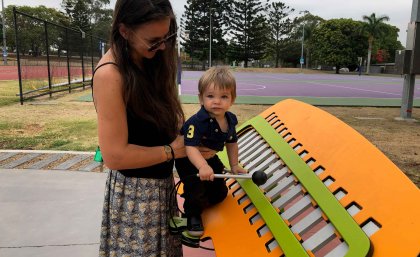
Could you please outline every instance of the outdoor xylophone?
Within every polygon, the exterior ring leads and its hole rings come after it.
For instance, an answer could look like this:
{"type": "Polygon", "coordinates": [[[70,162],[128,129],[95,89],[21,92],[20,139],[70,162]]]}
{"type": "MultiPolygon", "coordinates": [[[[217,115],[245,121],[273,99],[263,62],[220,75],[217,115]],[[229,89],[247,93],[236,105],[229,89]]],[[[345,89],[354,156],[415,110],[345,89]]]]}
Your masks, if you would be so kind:
{"type": "MultiPolygon", "coordinates": [[[[264,171],[268,178],[266,183],[258,187],[249,179],[226,179],[229,190],[228,196],[222,203],[205,211],[202,216],[205,228],[204,236],[212,239],[216,255],[220,257],[249,256],[289,256],[394,256],[417,257],[420,252],[420,191],[388,158],[357,132],[333,116],[315,107],[293,100],[284,100],[273,106],[238,128],[239,159],[241,164],[252,173],[256,171],[264,171]]],[[[227,158],[224,152],[219,155],[227,166],[227,158]]]]}

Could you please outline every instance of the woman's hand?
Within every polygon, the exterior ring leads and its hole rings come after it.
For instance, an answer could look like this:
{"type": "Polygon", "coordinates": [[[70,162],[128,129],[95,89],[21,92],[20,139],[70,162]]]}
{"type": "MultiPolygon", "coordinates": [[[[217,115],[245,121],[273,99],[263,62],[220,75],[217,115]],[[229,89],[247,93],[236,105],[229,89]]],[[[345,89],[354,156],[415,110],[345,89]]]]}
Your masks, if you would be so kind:
{"type": "Polygon", "coordinates": [[[178,135],[176,139],[171,143],[170,144],[174,152],[174,157],[175,159],[180,158],[186,157],[186,152],[184,142],[184,136],[180,135],[178,135]]]}

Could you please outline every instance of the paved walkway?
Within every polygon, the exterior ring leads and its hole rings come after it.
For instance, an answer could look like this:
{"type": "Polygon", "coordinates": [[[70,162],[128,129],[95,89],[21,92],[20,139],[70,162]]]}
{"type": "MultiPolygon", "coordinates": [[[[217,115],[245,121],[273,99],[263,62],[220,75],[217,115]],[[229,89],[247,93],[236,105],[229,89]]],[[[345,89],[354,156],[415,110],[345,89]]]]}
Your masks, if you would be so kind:
{"type": "Polygon", "coordinates": [[[64,170],[93,172],[99,172],[101,167],[100,163],[93,161],[94,152],[55,151],[9,150],[0,150],[0,169],[24,169],[55,170],[64,170]]]}
{"type": "MultiPolygon", "coordinates": [[[[83,152],[25,151],[12,151],[0,150],[0,256],[5,257],[50,257],[98,256],[99,235],[104,188],[107,172],[98,172],[100,167],[93,165],[93,153],[83,152]]],[[[184,247],[184,257],[194,257],[215,256],[214,252],[184,247]]]]}
{"type": "Polygon", "coordinates": [[[70,256],[98,256],[99,234],[104,187],[107,173],[54,171],[14,169],[0,169],[0,257],[23,257],[29,256],[34,257],[38,256],[42,257],[57,256],[65,257],[70,256]]]}

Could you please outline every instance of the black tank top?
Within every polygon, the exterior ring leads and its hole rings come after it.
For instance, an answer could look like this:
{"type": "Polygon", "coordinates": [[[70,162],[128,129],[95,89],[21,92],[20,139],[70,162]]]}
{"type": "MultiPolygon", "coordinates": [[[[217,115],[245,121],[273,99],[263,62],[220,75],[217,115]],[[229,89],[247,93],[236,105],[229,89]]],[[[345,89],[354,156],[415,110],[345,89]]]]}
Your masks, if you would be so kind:
{"type": "MultiPolygon", "coordinates": [[[[134,111],[127,105],[126,111],[127,115],[128,137],[128,143],[147,147],[158,146],[162,146],[171,143],[171,140],[168,135],[164,133],[156,126],[151,122],[144,119],[136,115],[134,111]]],[[[172,173],[174,161],[166,162],[143,168],[120,170],[122,174],[128,177],[151,178],[163,179],[169,177],[172,173]]],[[[94,71],[93,75],[94,76],[96,70],[105,65],[110,64],[116,65],[118,67],[116,63],[111,62],[107,62],[98,66],[94,71]]],[[[93,77],[92,78],[92,98],[93,96],[93,77]]],[[[139,156],[139,158],[144,158],[146,157],[139,156]]]]}

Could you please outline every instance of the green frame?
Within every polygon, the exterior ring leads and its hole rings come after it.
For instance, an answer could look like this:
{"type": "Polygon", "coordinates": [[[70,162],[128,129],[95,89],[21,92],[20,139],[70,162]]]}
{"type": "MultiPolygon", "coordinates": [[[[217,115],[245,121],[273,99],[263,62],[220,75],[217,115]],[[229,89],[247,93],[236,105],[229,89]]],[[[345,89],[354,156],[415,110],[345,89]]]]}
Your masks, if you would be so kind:
{"type": "MultiPolygon", "coordinates": [[[[259,134],[281,158],[290,170],[315,201],[344,240],[350,248],[345,256],[352,257],[368,256],[370,249],[370,240],[360,227],[318,177],[293,149],[274,129],[262,116],[257,116],[241,125],[237,130],[239,134],[252,128],[256,130],[259,134]]],[[[258,211],[286,256],[310,256],[290,229],[286,222],[284,221],[259,188],[251,180],[241,179],[237,180],[258,211]]],[[[224,164],[228,166],[228,160],[226,151],[222,151],[219,155],[224,164]]]]}

